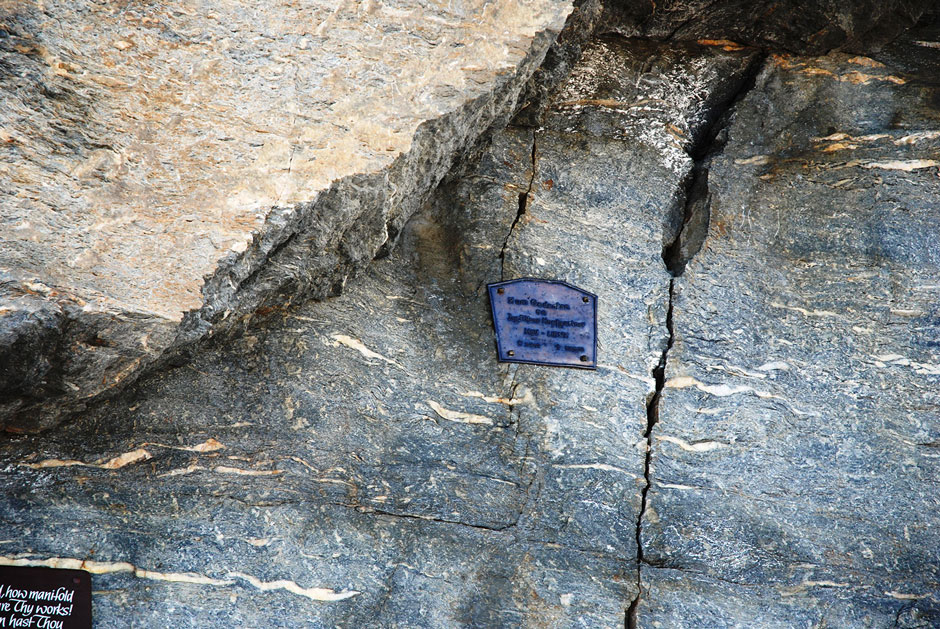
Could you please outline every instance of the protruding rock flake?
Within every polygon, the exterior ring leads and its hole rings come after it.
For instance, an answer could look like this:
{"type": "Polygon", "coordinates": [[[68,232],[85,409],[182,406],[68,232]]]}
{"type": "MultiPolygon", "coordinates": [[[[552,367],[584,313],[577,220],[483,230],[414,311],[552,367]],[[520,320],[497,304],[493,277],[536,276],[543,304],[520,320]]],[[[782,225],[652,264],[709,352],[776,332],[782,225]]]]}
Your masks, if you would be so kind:
{"type": "Polygon", "coordinates": [[[18,354],[18,359],[5,359],[0,425],[14,431],[46,429],[88,400],[116,388],[208,336],[245,326],[244,318],[303,296],[322,297],[336,292],[348,276],[373,258],[449,169],[450,165],[488,126],[511,115],[524,82],[534,73],[572,8],[558,0],[472,2],[443,5],[423,3],[213,2],[190,6],[108,6],[93,2],[9,3],[0,6],[4,70],[0,76],[0,215],[3,227],[0,233],[0,351],[18,354]]]}

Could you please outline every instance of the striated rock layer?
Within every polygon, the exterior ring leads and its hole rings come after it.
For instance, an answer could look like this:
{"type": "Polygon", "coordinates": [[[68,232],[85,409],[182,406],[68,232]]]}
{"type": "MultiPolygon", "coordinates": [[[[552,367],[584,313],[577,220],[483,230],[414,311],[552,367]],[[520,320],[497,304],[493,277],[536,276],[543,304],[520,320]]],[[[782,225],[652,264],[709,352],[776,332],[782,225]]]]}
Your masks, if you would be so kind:
{"type": "MultiPolygon", "coordinates": [[[[66,410],[133,378],[149,365],[219,331],[242,325],[253,313],[303,297],[337,293],[350,273],[391,245],[402,225],[460,154],[490,125],[508,118],[526,81],[538,67],[572,9],[561,1],[425,3],[237,2],[217,1],[145,6],[74,2],[23,3],[11,0],[0,4],[0,300],[0,425],[13,432],[53,426],[66,410]]],[[[575,17],[581,33],[598,13],[589,2],[587,14],[575,17]]]]}
{"type": "Polygon", "coordinates": [[[940,125],[937,28],[913,33],[875,58],[840,54],[818,57],[772,56],[733,117],[723,152],[708,161],[706,201],[712,218],[703,249],[676,281],[673,316],[674,344],[669,353],[658,420],[652,431],[651,485],[641,527],[643,593],[638,610],[639,626],[690,627],[760,626],[929,627],[940,626],[940,453],[940,340],[940,208],[940,125]]]}
{"type": "MultiPolygon", "coordinates": [[[[454,112],[418,127],[412,148],[376,177],[353,177],[321,194],[331,205],[277,210],[243,253],[266,261],[216,297],[240,305],[222,322],[193,315],[146,332],[149,319],[98,315],[37,278],[9,281],[2,372],[8,410],[47,393],[50,382],[72,383],[72,400],[84,395],[72,373],[96,378],[145,344],[167,348],[241,322],[255,308],[270,313],[244,336],[139,382],[45,435],[8,435],[1,445],[0,565],[83,567],[94,573],[94,611],[98,626],[269,626],[838,627],[919,628],[940,626],[940,523],[938,517],[940,235],[936,201],[940,188],[940,30],[928,22],[876,53],[795,56],[721,40],[659,42],[607,35],[580,46],[600,8],[587,1],[568,17],[567,35],[524,89],[527,106],[508,129],[493,131],[412,220],[395,208],[418,207],[423,197],[399,183],[434,180],[447,160],[416,166],[437,144],[455,150],[454,112]],[[599,367],[596,372],[496,364],[485,283],[528,275],[566,280],[599,295],[599,367]],[[378,252],[381,258],[334,300],[291,302],[291,295],[329,293],[344,271],[378,252]],[[335,221],[337,248],[316,240],[324,224],[303,213],[335,221]],[[570,78],[554,93],[543,87],[570,70],[570,78]],[[263,234],[298,232],[282,242],[263,234]]],[[[835,6],[846,43],[873,23],[916,7],[888,1],[867,15],[835,6]]],[[[15,61],[31,58],[23,30],[12,39],[15,61]]],[[[364,21],[390,7],[365,3],[354,8],[364,21]]],[[[49,129],[74,143],[71,126],[50,122],[49,129]]],[[[820,14],[808,8],[795,33],[817,22],[820,14]]],[[[698,31],[694,20],[674,32],[684,38],[698,31]]],[[[793,16],[794,3],[780,2],[774,11],[793,16]]],[[[661,13],[691,3],[659,3],[661,13]]],[[[30,74],[2,74],[15,83],[30,74]]]]}

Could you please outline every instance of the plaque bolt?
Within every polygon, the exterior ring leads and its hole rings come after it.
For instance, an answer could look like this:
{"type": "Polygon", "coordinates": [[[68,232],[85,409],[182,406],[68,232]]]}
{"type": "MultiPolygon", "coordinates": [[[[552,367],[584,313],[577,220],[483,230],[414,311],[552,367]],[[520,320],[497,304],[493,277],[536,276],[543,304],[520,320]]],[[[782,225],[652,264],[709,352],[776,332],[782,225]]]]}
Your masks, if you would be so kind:
{"type": "Polygon", "coordinates": [[[505,291],[504,288],[498,288],[497,291],[498,294],[504,294],[505,291]]]}
{"type": "Polygon", "coordinates": [[[587,355],[582,355],[581,354],[580,359],[583,362],[587,362],[588,360],[588,359],[587,355]]]}
{"type": "Polygon", "coordinates": [[[584,303],[588,303],[590,301],[589,297],[585,296],[582,299],[582,300],[584,303]]]}
{"type": "Polygon", "coordinates": [[[515,354],[514,350],[508,350],[507,353],[508,356],[514,356],[515,354]]]}

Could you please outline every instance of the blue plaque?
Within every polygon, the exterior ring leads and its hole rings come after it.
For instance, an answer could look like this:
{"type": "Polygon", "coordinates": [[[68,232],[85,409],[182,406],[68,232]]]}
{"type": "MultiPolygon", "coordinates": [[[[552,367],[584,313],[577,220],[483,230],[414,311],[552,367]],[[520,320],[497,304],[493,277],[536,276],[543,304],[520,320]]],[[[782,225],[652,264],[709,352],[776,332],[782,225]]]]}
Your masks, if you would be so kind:
{"type": "Polygon", "coordinates": [[[523,278],[487,284],[496,336],[499,361],[592,369],[596,369],[596,318],[597,296],[563,281],[523,278]]]}

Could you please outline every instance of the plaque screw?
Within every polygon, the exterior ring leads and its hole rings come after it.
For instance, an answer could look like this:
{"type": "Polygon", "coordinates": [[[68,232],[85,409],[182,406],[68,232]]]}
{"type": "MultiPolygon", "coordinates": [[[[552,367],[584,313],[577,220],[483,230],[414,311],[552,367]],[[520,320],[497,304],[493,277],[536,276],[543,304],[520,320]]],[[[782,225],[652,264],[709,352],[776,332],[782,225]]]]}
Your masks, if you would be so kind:
{"type": "Polygon", "coordinates": [[[584,303],[588,303],[590,301],[589,297],[586,297],[586,296],[582,298],[582,300],[584,303]]]}
{"type": "Polygon", "coordinates": [[[515,355],[514,350],[508,350],[507,353],[508,356],[513,356],[515,355]]]}
{"type": "Polygon", "coordinates": [[[588,360],[588,359],[587,355],[582,355],[581,354],[580,359],[583,362],[587,362],[588,360]]]}
{"type": "Polygon", "coordinates": [[[504,288],[498,288],[497,291],[498,294],[504,294],[505,291],[504,288]]]}

